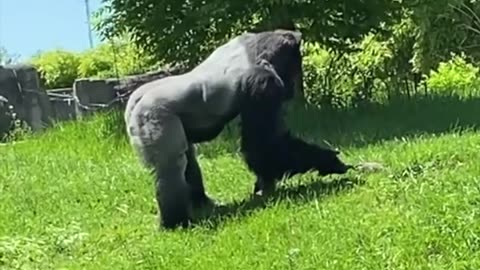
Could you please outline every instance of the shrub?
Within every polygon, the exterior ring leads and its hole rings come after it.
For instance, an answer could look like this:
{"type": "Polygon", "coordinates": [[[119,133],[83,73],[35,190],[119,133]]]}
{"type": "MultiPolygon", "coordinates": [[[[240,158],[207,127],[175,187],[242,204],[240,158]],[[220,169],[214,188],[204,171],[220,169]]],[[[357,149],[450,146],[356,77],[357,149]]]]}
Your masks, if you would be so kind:
{"type": "Polygon", "coordinates": [[[161,62],[136,45],[127,37],[123,37],[107,43],[100,44],[96,48],[88,50],[82,53],[76,53],[63,50],[54,50],[40,53],[32,58],[30,62],[36,67],[39,72],[40,78],[44,87],[48,89],[67,87],[71,87],[76,79],[81,78],[110,78],[135,74],[143,73],[151,69],[159,67],[161,62]]]}
{"type": "Polygon", "coordinates": [[[89,50],[82,54],[81,61],[79,68],[79,75],[82,77],[90,77],[105,78],[112,77],[129,75],[143,73],[151,69],[159,66],[160,62],[145,51],[137,46],[127,38],[123,38],[121,39],[117,39],[112,42],[105,43],[100,45],[94,49],[89,50]]]}
{"type": "Polygon", "coordinates": [[[480,83],[479,68],[468,62],[464,54],[458,55],[453,54],[450,60],[446,62],[441,62],[436,70],[432,70],[426,80],[427,86],[432,94],[441,95],[446,95],[448,96],[453,95],[466,97],[476,95],[480,92],[480,83]]]}
{"type": "Polygon", "coordinates": [[[78,68],[79,76],[84,78],[89,77],[106,77],[114,75],[114,66],[110,58],[111,58],[108,52],[106,54],[104,48],[98,48],[89,50],[82,54],[81,61],[78,68]]]}
{"type": "Polygon", "coordinates": [[[13,106],[9,104],[7,99],[0,95],[0,142],[2,142],[4,138],[5,135],[12,129],[14,118],[13,106]]]}
{"type": "Polygon", "coordinates": [[[109,50],[117,52],[116,59],[118,72],[120,76],[132,75],[142,73],[154,69],[159,68],[163,61],[157,59],[156,57],[149,53],[145,50],[135,45],[135,43],[131,41],[127,38],[123,38],[116,43],[114,49],[111,44],[109,50]]]}
{"type": "Polygon", "coordinates": [[[345,107],[356,106],[366,102],[372,102],[384,98],[387,89],[384,80],[388,75],[384,70],[385,64],[392,58],[392,54],[386,43],[377,41],[373,35],[368,35],[362,42],[352,45],[352,51],[349,53],[341,53],[326,49],[317,44],[306,43],[304,47],[304,60],[305,92],[308,102],[318,106],[341,108],[345,107]]]}
{"type": "Polygon", "coordinates": [[[78,78],[78,67],[81,61],[79,55],[75,53],[59,49],[50,51],[43,52],[33,57],[30,62],[37,68],[43,86],[49,89],[67,87],[71,87],[74,80],[78,78]]]}
{"type": "Polygon", "coordinates": [[[317,44],[305,44],[304,71],[305,95],[308,102],[317,106],[324,107],[342,107],[346,106],[350,103],[352,86],[347,84],[350,82],[344,78],[344,72],[349,68],[341,64],[342,61],[341,56],[321,47],[317,44]]]}
{"type": "Polygon", "coordinates": [[[12,105],[2,96],[0,96],[0,143],[9,142],[20,140],[26,138],[33,133],[31,129],[26,122],[18,118],[16,114],[12,105]]]}

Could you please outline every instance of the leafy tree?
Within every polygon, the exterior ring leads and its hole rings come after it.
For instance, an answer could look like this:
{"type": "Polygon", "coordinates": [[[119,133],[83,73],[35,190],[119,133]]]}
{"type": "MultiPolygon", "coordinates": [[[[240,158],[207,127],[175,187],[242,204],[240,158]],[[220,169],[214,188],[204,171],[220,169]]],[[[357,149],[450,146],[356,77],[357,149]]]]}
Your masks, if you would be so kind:
{"type": "Polygon", "coordinates": [[[107,42],[104,42],[96,47],[86,51],[81,54],[81,61],[79,67],[79,77],[94,77],[103,78],[138,74],[149,71],[160,66],[162,64],[160,60],[152,55],[148,54],[143,50],[130,41],[129,36],[125,35],[107,42]]]}
{"type": "Polygon", "coordinates": [[[103,42],[94,48],[81,52],[74,52],[61,49],[56,49],[43,52],[39,52],[28,61],[30,63],[38,69],[43,86],[49,89],[65,87],[71,87],[75,80],[79,78],[115,78],[118,76],[132,75],[146,72],[159,67],[163,63],[157,58],[149,54],[131,42],[127,34],[107,42],[103,42]]]}
{"type": "Polygon", "coordinates": [[[129,32],[135,43],[170,64],[183,64],[185,68],[191,68],[221,43],[242,31],[255,31],[277,28],[297,28],[302,31],[308,44],[320,45],[322,49],[306,48],[305,69],[306,96],[309,102],[345,106],[385,96],[417,93],[431,86],[423,79],[442,62],[449,61],[452,53],[458,54],[462,53],[474,64],[480,61],[480,0],[474,0],[320,0],[316,1],[296,0],[256,0],[245,2],[240,1],[200,0],[103,0],[105,6],[98,15],[95,28],[103,37],[108,39],[129,32]]]}
{"type": "Polygon", "coordinates": [[[451,58],[451,53],[465,53],[475,60],[480,60],[480,15],[480,1],[474,0],[423,0],[421,5],[417,6],[411,10],[411,17],[416,27],[416,39],[414,47],[414,58],[413,56],[414,69],[427,74],[431,69],[435,69],[440,62],[447,61],[451,58]]]}
{"type": "Polygon", "coordinates": [[[74,80],[79,77],[78,68],[81,60],[79,54],[61,49],[55,49],[53,50],[44,52],[40,52],[36,55],[32,57],[29,61],[38,71],[42,85],[48,89],[68,87],[71,87],[74,80]]]}
{"type": "Polygon", "coordinates": [[[302,30],[307,40],[314,40],[341,50],[349,47],[345,45],[360,39],[362,35],[374,29],[380,29],[381,23],[388,23],[395,19],[401,8],[402,0],[320,0],[316,1],[294,0],[285,1],[272,0],[235,1],[213,0],[103,0],[104,5],[100,12],[95,28],[105,38],[119,35],[125,32],[131,33],[135,42],[161,57],[168,63],[180,63],[190,67],[199,61],[217,45],[234,35],[247,30],[252,31],[279,27],[288,28],[295,26],[302,30]]]}

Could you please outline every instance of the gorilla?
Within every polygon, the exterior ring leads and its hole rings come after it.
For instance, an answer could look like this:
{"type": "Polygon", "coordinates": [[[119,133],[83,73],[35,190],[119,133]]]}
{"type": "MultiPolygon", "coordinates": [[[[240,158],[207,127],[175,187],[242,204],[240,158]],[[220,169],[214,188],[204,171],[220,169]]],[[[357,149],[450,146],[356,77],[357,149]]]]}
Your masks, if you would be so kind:
{"type": "Polygon", "coordinates": [[[346,173],[352,166],[344,164],[337,156],[339,152],[307,143],[291,135],[283,122],[282,111],[282,104],[293,98],[295,91],[302,91],[302,60],[300,50],[302,36],[300,32],[287,30],[276,30],[256,33],[245,33],[234,38],[219,47],[197,66],[187,72],[152,81],[139,86],[129,97],[124,114],[127,132],[131,144],[145,165],[151,169],[155,177],[156,198],[160,212],[160,225],[168,229],[180,226],[187,227],[192,219],[194,209],[215,203],[205,192],[201,170],[197,161],[194,145],[212,140],[220,134],[227,123],[239,116],[241,124],[241,149],[248,168],[257,176],[253,192],[259,194],[272,192],[275,187],[275,181],[283,177],[314,170],[323,175],[338,173],[346,173]]]}
{"type": "MultiPolygon", "coordinates": [[[[266,83],[262,88],[259,83],[252,85],[251,96],[248,102],[240,112],[241,122],[241,151],[249,168],[257,177],[254,188],[254,194],[259,195],[270,194],[274,191],[276,182],[284,177],[291,177],[297,174],[306,172],[315,169],[321,176],[336,173],[341,174],[354,166],[345,164],[337,158],[340,151],[322,148],[314,144],[308,143],[292,135],[287,128],[282,115],[282,104],[286,101],[281,97],[287,97],[291,98],[292,94],[287,91],[280,78],[266,83]]],[[[275,75],[273,68],[265,61],[261,59],[261,63],[265,68],[257,67],[253,69],[257,74],[255,78],[259,79],[275,75]]]]}

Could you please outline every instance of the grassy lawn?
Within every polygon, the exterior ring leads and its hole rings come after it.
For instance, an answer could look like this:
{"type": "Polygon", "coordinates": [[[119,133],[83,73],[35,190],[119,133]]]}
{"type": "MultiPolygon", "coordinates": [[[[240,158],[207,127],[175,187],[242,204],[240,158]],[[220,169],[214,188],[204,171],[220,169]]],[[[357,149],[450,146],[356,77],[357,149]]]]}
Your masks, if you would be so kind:
{"type": "Polygon", "coordinates": [[[342,149],[342,157],[349,162],[376,161],[386,166],[383,171],[372,173],[351,172],[346,175],[321,178],[311,172],[282,183],[273,199],[263,203],[248,200],[254,181],[238,154],[235,129],[228,129],[214,142],[201,146],[199,158],[209,195],[227,205],[226,210],[192,229],[171,232],[159,231],[152,179],[122,137],[109,136],[115,129],[106,117],[99,117],[93,120],[61,125],[44,134],[13,145],[0,146],[0,269],[412,269],[480,269],[480,135],[475,131],[480,122],[480,101],[475,99],[436,98],[427,100],[399,101],[366,110],[327,112],[294,108],[289,118],[290,127],[307,140],[321,142],[325,140],[342,149]]]}

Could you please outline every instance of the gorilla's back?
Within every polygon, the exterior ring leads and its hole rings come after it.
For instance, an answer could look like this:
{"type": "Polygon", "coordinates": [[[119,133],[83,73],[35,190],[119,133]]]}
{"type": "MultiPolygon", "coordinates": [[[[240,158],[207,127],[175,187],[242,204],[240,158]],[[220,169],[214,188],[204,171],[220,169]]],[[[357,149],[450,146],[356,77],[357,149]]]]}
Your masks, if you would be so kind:
{"type": "Polygon", "coordinates": [[[207,74],[213,74],[228,73],[229,70],[244,69],[250,67],[252,64],[252,60],[249,56],[250,54],[249,49],[245,45],[244,39],[249,38],[253,38],[253,34],[248,33],[241,35],[234,38],[219,47],[214,51],[203,61],[191,71],[192,73],[207,74]]]}
{"type": "MultiPolygon", "coordinates": [[[[176,114],[181,118],[183,123],[190,129],[207,129],[216,125],[223,120],[225,116],[230,114],[237,109],[235,103],[241,89],[238,85],[242,76],[232,76],[233,72],[216,74],[212,73],[205,74],[195,73],[187,73],[165,78],[145,84],[132,93],[127,104],[126,117],[135,109],[138,113],[145,111],[154,112],[152,111],[166,110],[176,114]]],[[[243,71],[237,70],[240,74],[243,71]]]]}
{"type": "MultiPolygon", "coordinates": [[[[190,71],[183,74],[171,76],[147,83],[141,86],[133,92],[127,105],[126,118],[137,104],[146,110],[157,109],[165,109],[177,114],[181,117],[184,124],[193,129],[205,129],[216,125],[224,119],[226,115],[230,115],[236,111],[236,98],[241,94],[239,84],[242,80],[242,76],[252,65],[248,50],[245,46],[244,39],[253,37],[253,34],[247,33],[232,39],[223,45],[219,47],[197,66],[190,71]]],[[[137,107],[137,111],[142,109],[137,107]]]]}

